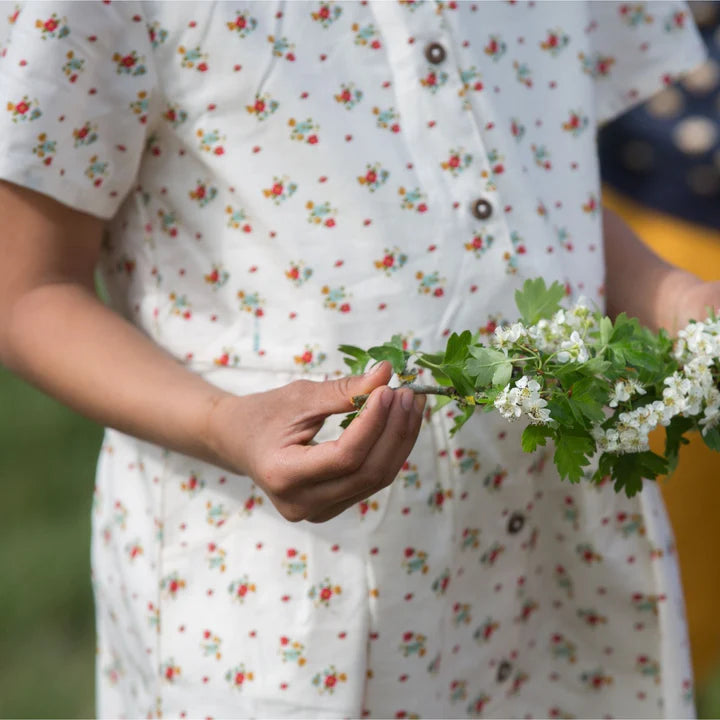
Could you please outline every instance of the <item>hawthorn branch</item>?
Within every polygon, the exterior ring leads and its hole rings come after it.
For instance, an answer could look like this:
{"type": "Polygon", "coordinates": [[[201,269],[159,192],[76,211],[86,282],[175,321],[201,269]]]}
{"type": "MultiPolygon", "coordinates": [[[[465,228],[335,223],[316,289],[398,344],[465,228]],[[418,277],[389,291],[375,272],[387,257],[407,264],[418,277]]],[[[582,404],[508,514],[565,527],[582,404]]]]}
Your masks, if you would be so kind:
{"type": "MultiPolygon", "coordinates": [[[[438,395],[453,397],[459,397],[457,392],[454,387],[435,386],[415,384],[406,384],[396,388],[391,388],[394,390],[404,388],[412,390],[415,394],[438,395]]],[[[369,397],[369,394],[363,394],[352,397],[352,404],[358,409],[362,407],[369,397]]]]}

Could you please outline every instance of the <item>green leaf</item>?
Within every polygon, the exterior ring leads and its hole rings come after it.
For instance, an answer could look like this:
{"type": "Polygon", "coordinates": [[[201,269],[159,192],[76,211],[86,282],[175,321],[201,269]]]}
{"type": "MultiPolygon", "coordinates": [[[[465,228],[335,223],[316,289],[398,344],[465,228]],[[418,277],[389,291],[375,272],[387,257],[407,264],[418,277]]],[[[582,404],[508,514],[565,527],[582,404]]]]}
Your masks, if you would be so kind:
{"type": "Polygon", "coordinates": [[[543,318],[550,318],[560,307],[559,303],[565,296],[564,286],[556,281],[548,288],[542,278],[525,280],[522,290],[516,291],[515,296],[516,303],[521,315],[522,319],[526,325],[534,324],[543,318]]]}
{"type": "Polygon", "coordinates": [[[720,452],[720,429],[716,426],[708,431],[702,435],[703,440],[708,448],[717,452],[720,452]]]}
{"type": "Polygon", "coordinates": [[[454,333],[449,337],[445,351],[444,362],[448,364],[456,364],[464,361],[468,354],[468,346],[472,340],[472,335],[470,331],[466,330],[460,335],[454,333]]]}
{"type": "Polygon", "coordinates": [[[680,446],[689,443],[688,439],[684,437],[685,433],[695,426],[695,420],[679,415],[674,417],[666,428],[665,456],[668,463],[668,474],[672,474],[676,468],[678,463],[680,446]]]}
{"type": "Polygon", "coordinates": [[[389,361],[391,364],[395,373],[403,373],[406,363],[406,355],[403,350],[390,343],[386,343],[380,346],[371,347],[368,351],[369,356],[376,361],[389,361]]]}
{"type": "Polygon", "coordinates": [[[457,432],[473,415],[475,410],[475,406],[464,406],[459,415],[456,415],[453,419],[454,426],[450,430],[450,437],[454,436],[457,432]]]}
{"type": "Polygon", "coordinates": [[[436,412],[452,402],[453,402],[453,398],[449,396],[445,395],[436,395],[434,401],[432,405],[432,412],[436,412]]]}
{"type": "MultiPolygon", "coordinates": [[[[497,369],[505,365],[510,365],[510,373],[512,370],[512,366],[503,352],[494,349],[481,347],[473,347],[470,351],[473,357],[466,360],[465,365],[465,369],[468,375],[475,378],[475,388],[481,388],[490,385],[495,385],[500,383],[495,381],[495,376],[497,369]]],[[[506,379],[504,384],[508,384],[506,379]]]]}
{"type": "Polygon", "coordinates": [[[566,478],[576,484],[583,476],[582,468],[588,465],[590,461],[588,456],[594,451],[595,446],[591,436],[585,433],[581,433],[559,430],[557,435],[554,462],[562,479],[566,478]]]}
{"type": "Polygon", "coordinates": [[[627,496],[631,497],[641,490],[644,479],[654,480],[657,476],[666,474],[668,467],[667,461],[662,457],[650,451],[638,453],[630,453],[619,456],[614,467],[613,477],[615,481],[614,486],[615,491],[619,492],[624,489],[627,496]]]}
{"type": "Polygon", "coordinates": [[[345,418],[341,421],[340,426],[344,429],[348,427],[351,423],[358,415],[359,411],[355,411],[345,416],[345,418]]]}
{"type": "Polygon", "coordinates": [[[458,365],[445,365],[443,368],[444,373],[450,378],[454,387],[460,395],[465,396],[474,395],[475,389],[470,377],[465,373],[464,368],[458,365]]]}
{"type": "Polygon", "coordinates": [[[599,338],[601,347],[605,346],[609,343],[610,339],[613,329],[613,325],[611,319],[606,316],[601,318],[600,323],[600,334],[599,338]]]}
{"type": "Polygon", "coordinates": [[[578,381],[572,386],[571,401],[573,406],[586,418],[593,423],[602,423],[605,419],[605,414],[603,409],[608,396],[608,390],[605,383],[592,377],[587,377],[578,381]]]}
{"type": "Polygon", "coordinates": [[[513,367],[511,361],[506,361],[506,362],[498,366],[493,374],[492,383],[493,386],[504,387],[508,384],[512,375],[512,371],[513,367]]]}
{"type": "Polygon", "coordinates": [[[533,452],[539,446],[545,446],[547,438],[551,438],[554,434],[551,428],[541,425],[528,425],[523,431],[521,439],[521,445],[524,452],[533,452]]]}
{"type": "Polygon", "coordinates": [[[338,345],[338,350],[343,353],[352,357],[344,358],[344,362],[349,366],[351,373],[355,375],[362,374],[370,361],[371,358],[367,351],[355,346],[347,345],[338,345]]]}

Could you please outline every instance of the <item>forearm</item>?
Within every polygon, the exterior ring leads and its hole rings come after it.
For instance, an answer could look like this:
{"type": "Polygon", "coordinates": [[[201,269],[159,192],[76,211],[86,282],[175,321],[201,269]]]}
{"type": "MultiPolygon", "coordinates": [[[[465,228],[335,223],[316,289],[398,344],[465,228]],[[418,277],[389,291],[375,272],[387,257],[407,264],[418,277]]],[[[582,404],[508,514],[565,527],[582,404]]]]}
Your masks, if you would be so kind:
{"type": "Polygon", "coordinates": [[[76,410],[100,423],[154,443],[212,462],[218,461],[210,446],[207,425],[212,410],[224,393],[190,372],[129,323],[97,300],[90,290],[77,283],[59,282],[39,285],[18,297],[8,311],[0,348],[0,360],[16,373],[76,410]]]}
{"type": "Polygon", "coordinates": [[[685,306],[682,300],[700,282],[697,277],[666,262],[652,251],[621,218],[605,208],[603,213],[606,275],[605,284],[607,311],[611,318],[622,312],[635,317],[654,331],[662,327],[674,334],[689,319],[677,310],[685,306]]]}

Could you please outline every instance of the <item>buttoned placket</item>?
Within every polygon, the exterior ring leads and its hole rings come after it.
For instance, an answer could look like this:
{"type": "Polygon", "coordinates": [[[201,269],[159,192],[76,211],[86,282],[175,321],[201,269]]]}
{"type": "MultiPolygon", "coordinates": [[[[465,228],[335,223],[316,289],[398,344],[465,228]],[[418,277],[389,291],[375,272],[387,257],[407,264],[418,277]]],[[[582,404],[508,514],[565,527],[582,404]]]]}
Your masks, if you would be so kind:
{"type": "MultiPolygon", "coordinates": [[[[402,127],[415,171],[439,221],[435,260],[447,280],[449,310],[445,317],[450,323],[463,303],[472,301],[471,286],[476,285],[488,297],[499,297],[507,293],[507,279],[502,254],[513,250],[498,191],[488,187],[492,172],[475,113],[464,111],[462,106],[459,49],[447,22],[436,14],[436,3],[424,3],[410,12],[397,3],[375,2],[371,6],[385,40],[402,127]],[[493,245],[479,258],[468,258],[457,246],[470,242],[477,233],[493,236],[493,245]],[[451,152],[462,159],[467,153],[473,156],[467,167],[452,167],[451,152]],[[427,81],[430,75],[437,79],[442,72],[448,75],[434,93],[427,81]]],[[[449,456],[437,464],[438,479],[459,497],[461,481],[449,456]]],[[[446,444],[451,422],[438,414],[431,426],[438,448],[446,444]]],[[[449,625],[447,639],[442,648],[439,672],[444,674],[442,658],[451,654],[454,642],[449,625]]],[[[438,336],[431,341],[439,348],[446,340],[442,331],[465,329],[456,327],[436,328],[438,336]]],[[[453,510],[450,530],[452,534],[451,546],[458,542],[457,511],[453,510]]],[[[443,708],[445,700],[438,695],[436,712],[443,708]]],[[[442,611],[445,618],[450,617],[449,606],[442,611]]]]}
{"type": "MultiPolygon", "coordinates": [[[[475,113],[462,110],[463,84],[460,75],[460,47],[442,13],[453,11],[445,9],[438,15],[436,3],[424,3],[411,12],[397,3],[375,2],[371,6],[384,37],[403,129],[414,168],[438,218],[437,263],[451,256],[458,258],[454,265],[444,264],[441,271],[446,275],[450,307],[447,316],[449,325],[461,304],[471,300],[472,285],[491,298],[507,290],[503,255],[513,250],[499,192],[488,181],[492,176],[491,166],[475,113]],[[484,238],[492,236],[493,242],[478,263],[468,262],[464,254],[455,252],[458,244],[470,243],[478,232],[484,238]],[[433,90],[431,81],[443,73],[447,78],[433,90]],[[443,248],[452,248],[454,252],[443,254],[443,248]],[[468,155],[472,158],[464,165],[468,155]]],[[[443,342],[442,332],[461,328],[439,328],[438,346],[443,342]]]]}

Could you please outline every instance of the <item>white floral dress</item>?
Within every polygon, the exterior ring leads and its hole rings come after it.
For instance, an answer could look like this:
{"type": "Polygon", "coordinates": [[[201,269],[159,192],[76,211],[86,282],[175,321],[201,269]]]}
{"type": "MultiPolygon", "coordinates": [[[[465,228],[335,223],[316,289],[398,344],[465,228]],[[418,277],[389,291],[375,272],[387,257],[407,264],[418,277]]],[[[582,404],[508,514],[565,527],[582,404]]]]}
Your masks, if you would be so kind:
{"type": "MultiPolygon", "coordinates": [[[[432,2],[238,2],[4,3],[7,30],[0,35],[0,176],[109,220],[101,270],[114,308],[195,372],[239,395],[279,386],[302,376],[320,380],[343,372],[338,344],[376,345],[399,332],[410,348],[439,349],[452,329],[489,331],[515,316],[513,292],[529,276],[563,281],[569,295],[602,304],[603,256],[595,134],[598,124],[661,88],[670,76],[702,62],[703,49],[685,8],[674,3],[432,2]]],[[[678,717],[693,714],[693,701],[682,601],[672,541],[656,486],[629,500],[609,487],[561,483],[547,455],[520,453],[519,427],[492,416],[478,416],[450,441],[451,412],[428,418],[407,464],[392,485],[326,524],[287,524],[252,481],[109,430],[102,448],[94,507],[93,562],[98,634],[98,711],[102,716],[229,717],[678,717]]],[[[333,418],[319,439],[339,433],[333,418]]]]}

